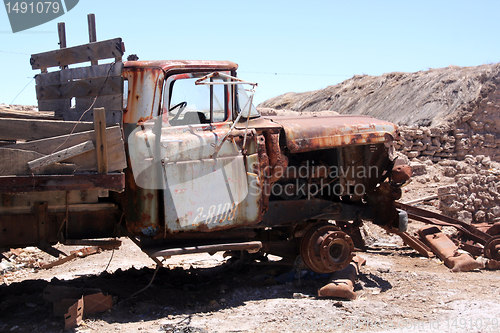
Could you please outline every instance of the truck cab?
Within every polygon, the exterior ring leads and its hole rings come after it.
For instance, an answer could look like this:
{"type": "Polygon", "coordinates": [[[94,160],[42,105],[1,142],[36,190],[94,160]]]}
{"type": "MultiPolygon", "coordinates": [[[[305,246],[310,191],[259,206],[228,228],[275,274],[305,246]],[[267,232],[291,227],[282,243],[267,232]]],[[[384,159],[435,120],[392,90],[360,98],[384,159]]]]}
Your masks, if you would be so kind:
{"type": "Polygon", "coordinates": [[[299,255],[308,268],[320,274],[344,268],[350,261],[355,247],[364,247],[359,228],[363,220],[370,220],[389,229],[404,230],[405,216],[393,204],[401,195],[400,187],[410,176],[395,169],[391,143],[398,135],[396,125],[366,116],[271,117],[261,116],[251,102],[257,84],[237,79],[237,64],[228,61],[130,61],[124,62],[122,75],[125,81],[126,106],[123,111],[123,127],[129,168],[125,170],[126,185],[124,193],[115,195],[124,212],[124,223],[128,232],[139,237],[142,245],[152,257],[168,257],[173,254],[196,252],[212,252],[216,250],[256,252],[260,255],[273,254],[292,259],[299,255]]]}

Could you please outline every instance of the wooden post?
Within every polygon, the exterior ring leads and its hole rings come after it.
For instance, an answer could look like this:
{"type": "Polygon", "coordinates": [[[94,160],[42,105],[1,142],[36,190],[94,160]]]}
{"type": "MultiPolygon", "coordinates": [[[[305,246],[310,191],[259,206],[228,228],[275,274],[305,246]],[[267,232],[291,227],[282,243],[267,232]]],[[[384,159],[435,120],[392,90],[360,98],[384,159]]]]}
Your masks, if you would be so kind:
{"type": "Polygon", "coordinates": [[[105,108],[94,108],[94,122],[95,140],[95,144],[97,156],[97,167],[98,173],[103,174],[108,173],[108,156],[107,152],[106,129],[106,125],[105,108]]]}
{"type": "MultiPolygon", "coordinates": [[[[106,123],[105,108],[93,108],[94,116],[94,121],[95,143],[96,150],[97,156],[97,167],[98,173],[103,174],[108,174],[108,154],[107,150],[106,127],[106,123]]],[[[99,190],[98,195],[100,197],[109,197],[109,190],[99,190]]]]}
{"type": "MultiPolygon", "coordinates": [[[[92,14],[88,14],[87,18],[88,18],[89,41],[91,43],[96,42],[97,40],[96,33],[95,14],[91,13],[92,14]]],[[[95,61],[91,61],[91,65],[98,65],[98,61],[96,59],[95,61]]]]}
{"type": "MultiPolygon", "coordinates": [[[[66,38],[65,28],[65,24],[64,22],[60,22],[59,24],[58,22],[58,29],[59,41],[60,49],[66,48],[67,47],[66,38]]],[[[61,69],[64,69],[68,67],[69,66],[61,66],[61,69]]]]}

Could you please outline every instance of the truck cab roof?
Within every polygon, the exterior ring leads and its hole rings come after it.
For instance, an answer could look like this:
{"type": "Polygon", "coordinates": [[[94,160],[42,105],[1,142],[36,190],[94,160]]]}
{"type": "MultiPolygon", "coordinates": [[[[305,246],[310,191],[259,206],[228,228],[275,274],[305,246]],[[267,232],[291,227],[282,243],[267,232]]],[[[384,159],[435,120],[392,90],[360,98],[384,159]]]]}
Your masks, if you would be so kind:
{"type": "Polygon", "coordinates": [[[129,70],[135,68],[160,68],[165,71],[169,71],[179,69],[206,69],[229,70],[235,70],[239,67],[236,63],[229,61],[188,60],[187,60],[156,60],[152,61],[124,61],[124,71],[129,70]]]}

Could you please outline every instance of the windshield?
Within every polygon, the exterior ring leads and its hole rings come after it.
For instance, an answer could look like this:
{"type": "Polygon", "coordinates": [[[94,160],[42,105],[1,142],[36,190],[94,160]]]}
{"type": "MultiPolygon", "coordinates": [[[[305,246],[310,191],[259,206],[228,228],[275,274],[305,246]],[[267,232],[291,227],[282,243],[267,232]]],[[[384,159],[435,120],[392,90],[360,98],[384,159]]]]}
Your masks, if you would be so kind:
{"type": "Polygon", "coordinates": [[[242,111],[242,117],[246,118],[250,118],[259,117],[260,115],[253,104],[251,104],[250,109],[250,115],[249,112],[249,97],[245,88],[247,86],[243,84],[238,84],[237,87],[238,105],[238,109],[242,111]]]}

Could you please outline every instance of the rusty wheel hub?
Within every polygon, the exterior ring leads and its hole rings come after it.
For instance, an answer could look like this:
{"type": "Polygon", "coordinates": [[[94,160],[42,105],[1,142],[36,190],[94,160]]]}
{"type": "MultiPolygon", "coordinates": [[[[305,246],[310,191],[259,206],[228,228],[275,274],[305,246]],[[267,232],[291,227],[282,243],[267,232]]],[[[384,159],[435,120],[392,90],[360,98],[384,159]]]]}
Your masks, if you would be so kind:
{"type": "Polygon", "coordinates": [[[492,259],[499,261],[500,261],[500,236],[495,236],[497,237],[493,237],[485,244],[484,249],[484,253],[487,258],[492,259]]]}
{"type": "Polygon", "coordinates": [[[300,252],[303,261],[306,266],[313,271],[321,274],[333,272],[345,268],[352,260],[354,248],[353,242],[350,236],[340,230],[335,226],[329,223],[320,223],[311,227],[304,236],[301,243],[300,252]]]}

